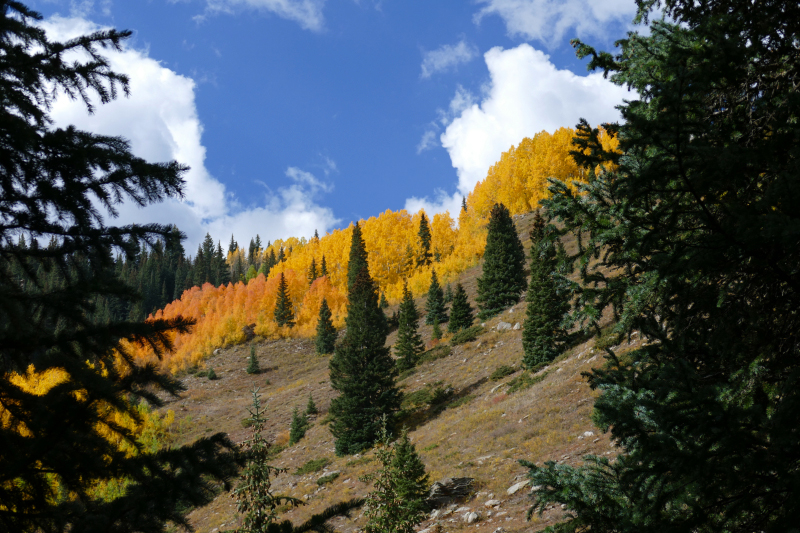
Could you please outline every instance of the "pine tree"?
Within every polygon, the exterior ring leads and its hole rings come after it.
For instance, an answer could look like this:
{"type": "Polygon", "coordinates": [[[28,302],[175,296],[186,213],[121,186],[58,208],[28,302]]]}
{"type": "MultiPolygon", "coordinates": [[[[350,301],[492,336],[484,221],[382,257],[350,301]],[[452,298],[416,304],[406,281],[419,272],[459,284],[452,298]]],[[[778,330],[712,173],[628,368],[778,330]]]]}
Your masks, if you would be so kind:
{"type": "Polygon", "coordinates": [[[367,509],[365,513],[368,521],[364,528],[367,533],[412,533],[415,526],[425,518],[428,507],[426,501],[429,488],[429,479],[424,466],[414,446],[409,440],[405,429],[398,442],[391,444],[388,432],[384,428],[381,432],[376,455],[382,466],[376,473],[362,477],[361,482],[373,483],[374,488],[366,498],[367,509]]]}
{"type": "Polygon", "coordinates": [[[537,485],[534,511],[561,504],[566,509],[559,531],[610,531],[779,532],[796,529],[800,514],[800,436],[796,424],[800,393],[800,249],[797,245],[800,223],[800,197],[797,193],[800,141],[799,56],[800,7],[796,1],[754,2],[739,0],[704,2],[677,0],[662,3],[651,1],[638,3],[638,22],[654,19],[646,31],[628,33],[617,54],[603,53],[576,42],[580,57],[591,56],[589,65],[637,96],[619,106],[624,123],[603,126],[621,141],[617,151],[602,145],[599,132],[583,120],[578,126],[574,157],[587,174],[588,182],[575,192],[567,183],[553,183],[545,209],[560,231],[579,237],[565,256],[575,277],[572,317],[588,331],[599,331],[602,317],[613,317],[599,344],[608,347],[639,334],[643,341],[623,355],[607,347],[605,364],[588,374],[589,385],[598,392],[592,418],[620,448],[617,458],[591,457],[581,467],[530,464],[532,485],[537,485]]]}
{"type": "Polygon", "coordinates": [[[316,330],[316,336],[315,343],[316,353],[321,355],[334,353],[335,344],[337,333],[332,321],[332,314],[325,298],[323,298],[320,307],[318,322],[316,330]]]}
{"type": "Polygon", "coordinates": [[[231,236],[231,240],[229,244],[228,253],[232,253],[236,251],[238,249],[238,245],[235,240],[233,234],[231,236]]]}
{"type": "Polygon", "coordinates": [[[319,413],[318,409],[315,403],[311,394],[309,394],[309,399],[306,407],[305,414],[308,416],[315,415],[319,413]]]}
{"type": "Polygon", "coordinates": [[[541,363],[549,363],[559,355],[566,334],[561,325],[562,318],[569,310],[569,303],[564,294],[560,294],[553,275],[557,268],[555,245],[545,235],[545,222],[537,211],[531,235],[531,281],[528,288],[526,317],[523,328],[522,341],[524,353],[522,363],[524,367],[530,369],[541,363]]]}
{"type": "MultiPolygon", "coordinates": [[[[129,91],[129,78],[112,71],[103,49],[119,49],[131,33],[105,29],[61,43],[50,41],[36,14],[17,2],[0,2],[0,107],[0,158],[2,165],[0,184],[0,399],[3,411],[0,435],[0,530],[17,532],[40,531],[162,531],[166,522],[185,523],[181,510],[210,502],[218,484],[236,473],[232,442],[223,434],[198,440],[195,444],[156,451],[141,450],[130,455],[117,450],[115,442],[135,442],[135,432],[110,420],[108,411],[141,420],[136,404],[142,399],[154,406],[164,405],[160,392],[176,395],[183,389],[178,381],[159,372],[157,364],[138,366],[118,344],[123,339],[152,346],[158,357],[170,349],[174,333],[188,333],[193,322],[185,319],[138,321],[120,317],[101,324],[94,320],[98,299],[116,300],[127,307],[140,296],[129,280],[121,278],[114,262],[114,250],[133,261],[139,250],[153,250],[158,239],[171,239],[172,226],[158,224],[113,226],[114,215],[123,201],[145,206],[183,195],[185,167],[175,162],[153,164],[133,155],[125,139],[84,132],[72,126],[55,129],[49,111],[57,95],[65,92],[91,109],[129,91]],[[9,373],[25,373],[32,364],[39,374],[59,369],[67,379],[39,396],[13,385],[9,373]],[[107,501],[90,489],[111,478],[129,482],[124,492],[107,501]],[[25,249],[14,245],[20,235],[34,238],[25,249]],[[51,245],[39,248],[37,238],[51,245]]],[[[157,295],[162,285],[160,280],[151,283],[157,295]]]]}
{"type": "Polygon", "coordinates": [[[313,237],[315,241],[319,241],[319,235],[317,229],[315,229],[314,233],[314,237],[313,237]]]}
{"type": "Polygon", "coordinates": [[[524,251],[508,209],[502,204],[495,204],[490,213],[482,276],[478,280],[478,294],[479,318],[486,319],[497,314],[507,307],[519,301],[520,295],[526,288],[526,281],[524,275],[524,251]]]}
{"type": "Polygon", "coordinates": [[[426,306],[426,317],[425,324],[432,325],[436,323],[442,323],[447,321],[447,317],[444,299],[444,294],[439,283],[435,270],[431,270],[431,281],[427,295],[426,306]]]}
{"type": "Polygon", "coordinates": [[[473,309],[468,300],[466,292],[461,284],[457,283],[455,292],[453,298],[448,326],[448,333],[456,333],[457,331],[471,327],[473,323],[473,309]]]}
{"type": "Polygon", "coordinates": [[[416,264],[419,266],[426,266],[430,264],[432,255],[431,252],[431,234],[427,218],[424,212],[421,215],[418,234],[420,249],[420,254],[416,264]]]}
{"type": "Polygon", "coordinates": [[[218,377],[213,367],[210,367],[208,371],[206,376],[208,380],[216,380],[219,378],[218,377]]]}
{"type": "Polygon", "coordinates": [[[398,318],[398,329],[397,340],[394,348],[397,359],[397,367],[400,372],[412,368],[416,365],[419,355],[424,349],[424,344],[417,330],[419,317],[413,298],[405,282],[403,290],[403,298],[399,307],[398,318]]]}
{"type": "Polygon", "coordinates": [[[257,356],[256,355],[255,345],[251,344],[250,349],[250,355],[248,361],[248,365],[245,371],[249,374],[256,374],[260,373],[260,369],[257,356]]]}
{"type": "MultiPolygon", "coordinates": [[[[359,272],[348,295],[348,314],[346,320],[346,334],[329,361],[331,385],[340,395],[332,400],[329,412],[333,419],[330,427],[335,439],[335,448],[337,455],[358,453],[372,445],[378,435],[382,417],[386,417],[389,424],[393,424],[394,414],[400,407],[401,395],[395,385],[397,370],[386,346],[387,327],[383,311],[379,308],[377,291],[365,264],[359,272]]],[[[354,233],[352,246],[357,248],[360,236],[354,233]]]]}
{"type": "Polygon", "coordinates": [[[440,340],[442,337],[442,332],[439,321],[437,319],[433,324],[432,332],[431,337],[434,340],[440,340]]]}
{"type": "Polygon", "coordinates": [[[448,283],[445,288],[444,293],[444,302],[445,304],[450,303],[452,303],[453,299],[453,294],[452,289],[450,283],[448,283]]]}
{"type": "Polygon", "coordinates": [[[356,222],[352,232],[348,266],[348,292],[351,291],[356,278],[361,270],[368,267],[367,253],[360,226],[356,222]]]}
{"type": "Polygon", "coordinates": [[[308,270],[307,276],[310,286],[317,278],[317,271],[316,262],[314,258],[312,258],[312,260],[308,270]]]}
{"type": "Polygon", "coordinates": [[[328,271],[326,261],[324,254],[323,254],[321,262],[320,273],[320,277],[327,276],[328,276],[328,271]]]}
{"type": "Polygon", "coordinates": [[[305,414],[300,414],[296,406],[293,412],[290,430],[290,437],[289,444],[293,445],[300,441],[304,437],[309,426],[309,424],[305,414]]]}
{"type": "Polygon", "coordinates": [[[282,271],[279,280],[274,317],[277,324],[280,328],[286,326],[290,328],[294,326],[294,315],[291,300],[288,291],[288,285],[282,271]]]}
{"type": "Polygon", "coordinates": [[[462,202],[461,207],[463,212],[467,212],[467,208],[466,199],[463,195],[462,197],[462,202]]]}
{"type": "Polygon", "coordinates": [[[385,293],[381,292],[379,304],[380,309],[385,309],[389,307],[389,304],[385,297],[385,293]]]}

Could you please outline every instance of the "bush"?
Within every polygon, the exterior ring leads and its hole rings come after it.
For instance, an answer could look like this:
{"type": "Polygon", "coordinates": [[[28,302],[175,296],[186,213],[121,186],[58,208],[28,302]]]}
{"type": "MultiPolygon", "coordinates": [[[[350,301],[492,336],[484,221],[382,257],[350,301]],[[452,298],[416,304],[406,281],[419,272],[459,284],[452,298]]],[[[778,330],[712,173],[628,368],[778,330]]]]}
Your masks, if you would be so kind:
{"type": "Polygon", "coordinates": [[[498,381],[509,375],[513,374],[518,370],[513,367],[507,365],[503,365],[499,367],[491,374],[490,379],[493,381],[498,381]]]}
{"type": "Polygon", "coordinates": [[[451,355],[452,351],[451,347],[443,344],[440,344],[421,354],[419,358],[419,363],[435,361],[451,355]]]}
{"type": "Polygon", "coordinates": [[[213,368],[210,368],[208,371],[207,376],[208,380],[215,380],[219,379],[215,372],[213,368]]]}
{"type": "Polygon", "coordinates": [[[510,381],[508,382],[509,388],[507,392],[510,394],[522,390],[524,390],[544,380],[547,375],[549,375],[550,371],[545,372],[535,376],[526,371],[510,381]]]}
{"type": "Polygon", "coordinates": [[[316,480],[316,483],[320,486],[324,485],[333,481],[339,477],[341,473],[337,472],[335,472],[321,477],[316,480]]]}
{"type": "Polygon", "coordinates": [[[310,460],[302,466],[295,470],[294,475],[303,475],[320,471],[329,464],[329,459],[325,458],[317,459],[310,460]]]}
{"type": "Polygon", "coordinates": [[[480,325],[476,325],[466,329],[462,330],[455,334],[453,336],[450,340],[450,345],[453,346],[476,340],[478,336],[482,333],[484,328],[480,325]]]}

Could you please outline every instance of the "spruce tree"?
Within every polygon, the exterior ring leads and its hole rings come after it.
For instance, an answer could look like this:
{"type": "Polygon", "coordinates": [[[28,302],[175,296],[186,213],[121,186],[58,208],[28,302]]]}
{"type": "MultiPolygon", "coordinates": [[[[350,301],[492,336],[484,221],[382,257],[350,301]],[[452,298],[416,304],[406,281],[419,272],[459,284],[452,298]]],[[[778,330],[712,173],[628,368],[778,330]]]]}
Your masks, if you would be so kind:
{"type": "Polygon", "coordinates": [[[320,271],[320,277],[327,276],[328,276],[328,271],[326,261],[324,254],[323,254],[321,262],[320,271]]]}
{"type": "Polygon", "coordinates": [[[289,444],[294,445],[305,436],[307,429],[308,431],[309,424],[305,414],[300,414],[296,406],[293,412],[290,430],[290,437],[289,444]]]}
{"type": "Polygon", "coordinates": [[[398,327],[397,340],[394,347],[395,356],[397,357],[397,367],[400,372],[412,368],[416,365],[419,355],[424,349],[424,344],[417,330],[419,317],[412,295],[408,289],[407,283],[404,283],[403,294],[403,298],[399,306],[398,319],[398,327]]]}
{"type": "Polygon", "coordinates": [[[436,323],[442,323],[447,321],[446,307],[444,301],[444,293],[438,281],[436,271],[432,269],[431,274],[431,281],[427,295],[426,306],[426,317],[425,321],[426,325],[432,325],[436,323]]]}
{"type": "Polygon", "coordinates": [[[796,530],[800,513],[800,434],[796,426],[800,397],[800,273],[798,167],[800,156],[800,57],[797,53],[800,7],[796,1],[656,2],[638,2],[638,22],[653,21],[645,31],[628,33],[617,53],[601,53],[579,42],[577,52],[616,83],[631,89],[632,99],[618,106],[625,122],[603,126],[621,141],[617,150],[604,145],[603,132],[580,122],[573,156],[589,178],[576,192],[571,184],[554,182],[545,207],[559,229],[579,238],[565,256],[575,274],[573,318],[588,331],[599,331],[602,318],[614,317],[603,333],[601,346],[610,347],[632,337],[637,343],[623,354],[607,347],[606,361],[588,374],[589,385],[598,392],[592,417],[619,448],[617,458],[589,457],[583,466],[529,464],[537,512],[558,504],[566,508],[558,531],[610,531],[777,532],[796,530]]]}
{"type": "Polygon", "coordinates": [[[539,364],[551,362],[560,353],[566,334],[561,325],[562,320],[569,309],[569,303],[565,295],[559,292],[557,284],[553,276],[557,268],[555,244],[546,237],[544,220],[537,211],[531,236],[532,244],[530,252],[531,260],[530,266],[531,278],[527,295],[528,304],[523,328],[522,341],[524,353],[522,363],[524,367],[530,369],[539,364]]]}
{"type": "Polygon", "coordinates": [[[367,520],[364,530],[368,533],[412,533],[415,526],[425,518],[428,507],[426,501],[429,488],[429,479],[424,466],[414,446],[409,440],[405,429],[397,442],[392,443],[385,427],[381,432],[376,455],[381,465],[377,472],[360,478],[362,482],[373,483],[373,489],[366,498],[367,509],[365,513],[367,520]]]}
{"type": "Polygon", "coordinates": [[[248,365],[245,371],[249,374],[256,374],[260,373],[260,369],[258,361],[256,354],[255,346],[251,344],[250,349],[250,353],[248,361],[248,365]]]}
{"type": "Polygon", "coordinates": [[[368,268],[367,253],[365,244],[363,240],[361,229],[357,221],[352,231],[350,253],[349,251],[348,274],[347,278],[348,284],[348,292],[351,291],[356,278],[363,268],[368,268]]]}
{"type": "Polygon", "coordinates": [[[419,239],[420,253],[417,262],[417,266],[426,266],[430,264],[432,255],[431,252],[431,234],[427,218],[424,212],[421,215],[418,234],[419,239]]]}
{"type": "Polygon", "coordinates": [[[183,388],[178,380],[158,372],[159,364],[139,365],[119,344],[122,339],[151,346],[158,358],[170,349],[174,333],[188,333],[193,321],[181,318],[140,321],[117,316],[106,323],[94,322],[95,303],[101,298],[117,301],[124,308],[139,299],[139,291],[120,276],[114,264],[115,250],[132,260],[139,250],[151,250],[159,239],[173,239],[172,226],[158,224],[113,226],[114,215],[123,202],[145,206],[183,196],[185,167],[177,162],[151,163],[133,155],[126,139],[84,132],[72,126],[55,129],[49,111],[57,95],[66,93],[91,109],[129,91],[129,78],[113,72],[102,50],[119,49],[131,33],[104,29],[60,43],[49,40],[37,14],[18,2],[2,1],[0,5],[0,159],[3,163],[0,190],[0,397],[4,412],[0,432],[0,529],[11,532],[50,531],[161,532],[166,522],[186,524],[182,510],[212,501],[219,482],[226,482],[236,472],[232,442],[221,433],[186,446],[127,455],[115,447],[118,442],[136,442],[135,432],[109,418],[109,411],[140,420],[136,404],[145,399],[152,406],[163,406],[163,393],[177,395],[183,388]],[[10,380],[12,373],[25,373],[31,364],[39,374],[57,370],[67,379],[41,394],[25,391],[10,380]],[[126,480],[126,490],[106,500],[91,490],[97,483],[111,479],[126,480]],[[15,246],[19,236],[36,237],[24,248],[15,246]],[[40,248],[37,239],[52,244],[40,248]]]}
{"type": "Polygon", "coordinates": [[[273,314],[276,322],[279,327],[287,326],[290,328],[294,326],[294,317],[293,308],[288,290],[288,286],[283,272],[281,272],[279,279],[278,290],[275,309],[273,314]]]}
{"type": "Polygon", "coordinates": [[[448,332],[453,333],[471,327],[473,323],[473,309],[468,300],[466,292],[461,284],[457,283],[455,292],[453,298],[448,326],[448,332]]]}
{"type": "Polygon", "coordinates": [[[526,288],[526,282],[524,274],[524,250],[509,212],[502,203],[494,205],[490,213],[487,238],[484,255],[482,276],[477,279],[478,291],[477,299],[479,310],[478,317],[484,320],[497,314],[507,307],[519,301],[520,295],[526,288]]]}
{"type": "Polygon", "coordinates": [[[466,199],[463,195],[462,197],[462,201],[461,208],[463,212],[467,212],[467,208],[466,199]]]}
{"type": "Polygon", "coordinates": [[[317,270],[315,258],[312,258],[312,260],[307,273],[307,278],[310,286],[313,282],[317,279],[317,270]]]}
{"type": "Polygon", "coordinates": [[[444,291],[444,302],[445,304],[450,303],[452,303],[453,299],[453,295],[452,288],[450,283],[448,283],[445,288],[444,291]]]}
{"type": "Polygon", "coordinates": [[[305,412],[307,416],[315,415],[319,413],[318,409],[315,403],[311,394],[309,394],[309,397],[305,412]]]}
{"type": "MultiPolygon", "coordinates": [[[[365,264],[358,274],[348,295],[348,311],[345,336],[337,346],[329,363],[331,385],[340,395],[332,400],[329,412],[333,418],[330,428],[335,440],[335,448],[337,455],[358,453],[371,446],[378,435],[382,417],[387,418],[389,425],[393,424],[395,412],[400,408],[401,395],[395,385],[397,369],[386,345],[387,327],[383,311],[379,308],[377,291],[365,264]]],[[[353,236],[353,246],[360,246],[357,242],[358,236],[353,236]]]]}
{"type": "Polygon", "coordinates": [[[316,353],[321,355],[334,353],[335,344],[337,333],[332,321],[332,314],[325,298],[323,298],[320,307],[318,322],[316,330],[316,336],[315,343],[316,353]]]}
{"type": "Polygon", "coordinates": [[[385,295],[383,292],[381,292],[379,304],[380,309],[385,309],[389,307],[388,301],[386,300],[385,295]]]}

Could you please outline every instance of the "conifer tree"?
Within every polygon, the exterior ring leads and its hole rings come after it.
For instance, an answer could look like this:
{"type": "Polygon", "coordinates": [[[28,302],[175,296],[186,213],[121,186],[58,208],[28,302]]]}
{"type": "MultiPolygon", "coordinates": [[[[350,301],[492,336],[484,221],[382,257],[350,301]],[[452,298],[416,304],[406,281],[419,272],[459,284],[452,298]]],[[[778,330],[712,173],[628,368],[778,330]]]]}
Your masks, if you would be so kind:
{"type": "Polygon", "coordinates": [[[319,235],[317,229],[315,229],[314,236],[315,237],[313,237],[315,241],[319,241],[319,235]]]}
{"type": "Polygon", "coordinates": [[[452,288],[450,283],[448,283],[445,288],[444,293],[444,301],[447,305],[447,303],[452,303],[453,299],[453,295],[452,288]]]}
{"type": "Polygon", "coordinates": [[[281,246],[278,253],[275,264],[279,264],[285,261],[285,257],[286,258],[283,246],[281,246]]]}
{"type": "Polygon", "coordinates": [[[324,254],[323,254],[321,262],[320,273],[320,277],[324,276],[328,276],[328,271],[326,261],[324,254]]]}
{"type": "Polygon", "coordinates": [[[521,292],[526,289],[526,281],[524,275],[524,251],[508,209],[502,204],[495,204],[490,212],[482,275],[478,280],[478,296],[479,318],[486,319],[497,314],[507,307],[519,301],[521,292]]]}
{"type": "Polygon", "coordinates": [[[315,258],[312,258],[312,260],[308,270],[307,276],[310,286],[317,278],[317,270],[315,258]]]}
{"type": "Polygon", "coordinates": [[[461,205],[462,211],[467,212],[467,208],[466,199],[463,195],[462,197],[462,203],[461,205]]]}
{"type": "Polygon", "coordinates": [[[282,327],[287,326],[290,328],[294,326],[294,315],[291,300],[288,291],[288,286],[283,272],[281,272],[278,287],[274,317],[278,326],[282,327]]]}
{"type": "MultiPolygon", "coordinates": [[[[329,363],[331,385],[340,395],[331,401],[330,414],[334,418],[330,426],[335,439],[335,448],[337,455],[355,454],[371,446],[378,435],[382,416],[392,425],[394,421],[394,414],[400,407],[401,395],[395,385],[397,369],[385,343],[388,329],[383,311],[378,307],[378,294],[365,263],[355,279],[348,295],[348,314],[346,320],[346,333],[342,341],[337,346],[329,363]]],[[[360,236],[354,232],[351,249],[364,246],[360,236]]]]}
{"type": "Polygon", "coordinates": [[[255,345],[251,344],[250,349],[250,355],[248,361],[248,365],[245,371],[249,374],[256,374],[260,373],[260,369],[258,361],[256,354],[255,345]]]}
{"type": "Polygon", "coordinates": [[[431,281],[427,295],[426,306],[426,317],[425,324],[432,325],[436,323],[442,323],[447,321],[446,307],[444,301],[444,293],[438,281],[436,271],[432,269],[431,274],[431,281]]]}
{"type": "Polygon", "coordinates": [[[138,290],[114,268],[114,250],[131,260],[141,252],[154,250],[156,241],[175,239],[172,226],[158,224],[113,226],[114,215],[123,201],[144,206],[183,196],[185,167],[176,162],[152,164],[133,155],[125,139],[84,132],[71,125],[55,129],[49,111],[57,95],[67,94],[91,110],[128,92],[129,77],[113,72],[102,50],[120,48],[131,33],[104,29],[60,43],[51,41],[40,23],[41,16],[17,2],[0,1],[0,159],[2,166],[0,189],[0,398],[3,412],[0,428],[0,529],[11,532],[100,531],[112,533],[162,531],[165,523],[187,524],[181,509],[203,505],[213,498],[218,482],[226,482],[236,471],[231,441],[222,433],[190,445],[129,455],[117,449],[115,442],[136,442],[135,432],[109,419],[107,409],[140,421],[137,405],[141,399],[156,407],[164,404],[160,392],[176,395],[183,389],[179,381],[160,373],[158,364],[138,365],[118,343],[123,339],[152,346],[158,358],[171,348],[173,333],[188,333],[193,323],[183,318],[140,321],[118,316],[103,324],[94,320],[95,304],[102,297],[128,307],[139,297],[138,290]],[[16,386],[8,374],[25,373],[32,364],[38,374],[58,369],[67,379],[39,395],[16,386]],[[96,484],[113,478],[128,481],[125,490],[107,500],[91,490],[96,484]],[[20,235],[36,237],[24,248],[15,246],[20,235]],[[51,244],[40,248],[37,239],[51,244]]]}
{"type": "Polygon", "coordinates": [[[366,533],[412,533],[415,526],[425,518],[428,507],[426,501],[429,488],[429,479],[424,466],[405,429],[398,441],[392,444],[387,429],[382,429],[376,453],[382,467],[375,473],[362,477],[361,481],[373,484],[374,488],[366,498],[367,509],[365,513],[368,521],[365,527],[366,533]]]}
{"type": "Polygon", "coordinates": [[[448,326],[448,333],[456,333],[457,331],[471,327],[473,322],[473,309],[468,300],[466,292],[461,284],[457,283],[455,292],[453,298],[448,326]]]}
{"type": "Polygon", "coordinates": [[[315,343],[316,353],[321,355],[334,353],[335,344],[337,333],[332,321],[332,314],[325,298],[323,298],[320,307],[318,322],[316,330],[316,336],[315,343]]]}
{"type": "Polygon", "coordinates": [[[522,341],[524,353],[522,364],[526,368],[532,368],[541,363],[549,363],[560,353],[560,349],[566,334],[561,325],[562,318],[569,310],[569,303],[564,294],[560,294],[553,275],[557,268],[556,255],[556,248],[553,243],[545,234],[545,222],[537,211],[531,235],[532,245],[530,250],[531,262],[530,266],[531,278],[527,295],[528,304],[523,328],[522,341]]]}
{"type": "Polygon", "coordinates": [[[383,292],[381,292],[379,304],[380,309],[385,309],[389,307],[388,301],[386,300],[385,295],[383,292]]]}
{"type": "Polygon", "coordinates": [[[228,253],[232,253],[236,251],[238,249],[238,245],[235,240],[233,233],[229,244],[228,253]]]}
{"type": "Polygon", "coordinates": [[[420,254],[416,264],[419,266],[426,266],[430,264],[432,255],[431,252],[431,234],[427,218],[424,212],[421,215],[418,234],[420,249],[420,254]]]}
{"type": "Polygon", "coordinates": [[[307,418],[305,414],[300,414],[296,406],[293,412],[290,430],[290,437],[289,444],[294,445],[295,444],[304,437],[309,426],[307,418]]]}
{"type": "Polygon", "coordinates": [[[307,416],[315,415],[319,413],[318,409],[315,403],[311,394],[309,394],[309,397],[305,412],[307,416]]]}
{"type": "Polygon", "coordinates": [[[356,278],[361,270],[368,267],[367,254],[366,248],[363,239],[361,229],[357,221],[352,232],[348,266],[348,292],[351,291],[356,278]]]}
{"type": "Polygon", "coordinates": [[[442,332],[439,321],[437,319],[433,324],[432,332],[431,337],[434,340],[438,340],[442,338],[442,332]]]}
{"type": "Polygon", "coordinates": [[[408,289],[407,283],[404,283],[403,294],[403,298],[399,306],[398,319],[398,327],[397,340],[394,348],[397,359],[397,367],[400,372],[414,367],[417,362],[419,354],[424,350],[424,344],[417,330],[419,317],[412,295],[408,289]]]}

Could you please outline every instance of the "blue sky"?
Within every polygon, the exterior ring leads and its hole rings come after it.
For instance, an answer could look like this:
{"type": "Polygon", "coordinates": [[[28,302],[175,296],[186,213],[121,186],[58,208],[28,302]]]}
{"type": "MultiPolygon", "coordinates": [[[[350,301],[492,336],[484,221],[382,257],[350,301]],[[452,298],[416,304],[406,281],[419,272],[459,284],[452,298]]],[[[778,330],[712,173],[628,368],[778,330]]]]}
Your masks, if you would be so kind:
{"type": "Polygon", "coordinates": [[[427,0],[36,0],[28,4],[45,15],[44,26],[56,40],[108,26],[135,31],[123,52],[110,54],[114,67],[132,76],[132,97],[103,107],[91,118],[76,104],[62,97],[52,109],[56,122],[129,138],[136,153],[152,160],[176,159],[190,165],[186,198],[145,209],[124,206],[118,222],[143,221],[175,222],[188,236],[187,249],[192,250],[207,231],[226,244],[232,232],[244,244],[258,232],[264,240],[322,232],[389,210],[425,208],[430,213],[454,208],[504,150],[539,131],[574,125],[581,116],[595,123],[619,118],[614,106],[630,94],[585,70],[585,64],[576,59],[568,40],[577,36],[607,50],[628,28],[634,13],[634,0],[487,0],[471,1],[427,0]]]}

